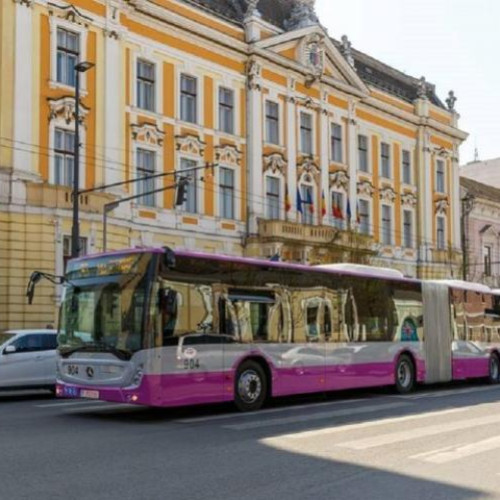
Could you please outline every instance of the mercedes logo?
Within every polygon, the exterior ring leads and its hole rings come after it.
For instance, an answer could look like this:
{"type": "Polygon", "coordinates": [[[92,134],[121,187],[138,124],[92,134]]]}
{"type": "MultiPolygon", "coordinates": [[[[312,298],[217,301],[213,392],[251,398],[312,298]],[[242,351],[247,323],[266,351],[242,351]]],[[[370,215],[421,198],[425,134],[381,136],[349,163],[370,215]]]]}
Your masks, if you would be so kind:
{"type": "Polygon", "coordinates": [[[86,373],[89,378],[93,378],[94,374],[94,369],[91,367],[87,367],[86,369],[86,373]]]}

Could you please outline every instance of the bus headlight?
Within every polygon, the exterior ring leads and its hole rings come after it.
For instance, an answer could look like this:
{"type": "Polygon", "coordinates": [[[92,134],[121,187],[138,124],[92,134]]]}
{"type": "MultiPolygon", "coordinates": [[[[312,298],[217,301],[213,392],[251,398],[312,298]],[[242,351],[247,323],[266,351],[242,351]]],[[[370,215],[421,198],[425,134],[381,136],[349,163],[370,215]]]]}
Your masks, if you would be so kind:
{"type": "Polygon", "coordinates": [[[133,385],[139,386],[141,382],[144,374],[142,370],[140,369],[135,372],[132,382],[133,382],[133,385]]]}

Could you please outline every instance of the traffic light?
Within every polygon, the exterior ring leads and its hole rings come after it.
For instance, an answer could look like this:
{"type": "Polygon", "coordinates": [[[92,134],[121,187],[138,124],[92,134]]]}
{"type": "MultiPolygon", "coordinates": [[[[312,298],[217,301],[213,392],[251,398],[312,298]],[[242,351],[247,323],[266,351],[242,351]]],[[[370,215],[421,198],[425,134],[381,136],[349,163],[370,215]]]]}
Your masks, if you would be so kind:
{"type": "Polygon", "coordinates": [[[189,183],[189,179],[185,177],[181,177],[177,183],[177,189],[176,193],[175,206],[177,207],[182,206],[186,202],[187,196],[187,187],[189,183]]]}

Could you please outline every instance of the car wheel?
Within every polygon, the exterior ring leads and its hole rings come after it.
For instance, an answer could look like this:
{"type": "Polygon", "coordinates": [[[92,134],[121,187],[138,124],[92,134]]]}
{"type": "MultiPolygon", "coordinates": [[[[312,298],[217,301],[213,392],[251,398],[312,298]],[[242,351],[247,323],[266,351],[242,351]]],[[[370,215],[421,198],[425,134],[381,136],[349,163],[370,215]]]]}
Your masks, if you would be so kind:
{"type": "Polygon", "coordinates": [[[396,371],[395,375],[396,381],[396,387],[397,391],[401,394],[405,394],[409,393],[413,391],[416,385],[415,368],[414,364],[411,358],[406,354],[404,354],[399,357],[396,367],[396,371]]]}
{"type": "Polygon", "coordinates": [[[492,384],[498,384],[500,381],[500,361],[498,356],[495,352],[490,356],[489,363],[489,382],[492,384]]]}
{"type": "Polygon", "coordinates": [[[254,361],[250,360],[242,363],[237,371],[235,381],[235,403],[238,409],[245,412],[255,411],[261,408],[267,398],[268,384],[266,375],[261,365],[254,361]]]}

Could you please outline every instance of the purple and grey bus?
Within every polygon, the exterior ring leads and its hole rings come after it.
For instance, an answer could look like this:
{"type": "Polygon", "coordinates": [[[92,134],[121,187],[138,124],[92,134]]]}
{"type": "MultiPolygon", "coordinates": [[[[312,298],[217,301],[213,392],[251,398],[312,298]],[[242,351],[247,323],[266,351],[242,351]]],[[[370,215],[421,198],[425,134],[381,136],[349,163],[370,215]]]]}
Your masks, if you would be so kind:
{"type": "Polygon", "coordinates": [[[243,411],[257,410],[270,397],[390,385],[394,384],[401,393],[411,392],[418,383],[431,383],[478,377],[498,383],[500,376],[500,296],[485,286],[456,282],[424,282],[405,278],[396,271],[343,264],[317,267],[164,249],[134,249],[115,253],[90,256],[71,261],[68,267],[60,317],[57,395],[61,397],[82,398],[165,407],[232,401],[243,411]]]}

